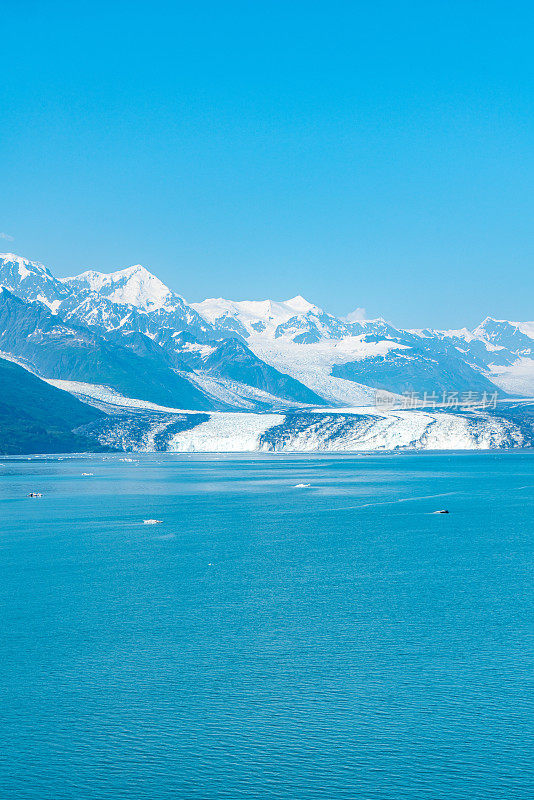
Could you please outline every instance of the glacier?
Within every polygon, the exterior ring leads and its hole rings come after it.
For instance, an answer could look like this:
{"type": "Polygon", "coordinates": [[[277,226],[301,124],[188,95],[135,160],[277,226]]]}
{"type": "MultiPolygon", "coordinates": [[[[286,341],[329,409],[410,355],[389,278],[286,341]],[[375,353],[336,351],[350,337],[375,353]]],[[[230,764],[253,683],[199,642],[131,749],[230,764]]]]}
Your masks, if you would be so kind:
{"type": "Polygon", "coordinates": [[[534,441],[534,401],[506,403],[494,410],[474,408],[462,411],[397,409],[383,410],[371,405],[349,408],[297,409],[276,413],[187,411],[144,404],[107,392],[101,387],[71,385],[70,392],[110,414],[105,419],[82,427],[79,432],[93,437],[102,445],[130,451],[207,452],[303,452],[369,452],[380,451],[501,449],[533,447],[534,441]]]}

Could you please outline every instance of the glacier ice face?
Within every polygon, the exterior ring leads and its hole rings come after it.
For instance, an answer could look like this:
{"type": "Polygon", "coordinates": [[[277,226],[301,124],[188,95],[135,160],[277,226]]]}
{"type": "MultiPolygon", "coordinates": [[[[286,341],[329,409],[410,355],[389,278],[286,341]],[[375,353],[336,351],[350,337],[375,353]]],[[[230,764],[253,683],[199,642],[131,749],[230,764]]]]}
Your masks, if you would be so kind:
{"type": "Polygon", "coordinates": [[[173,452],[275,452],[279,453],[407,451],[414,450],[461,450],[530,447],[534,444],[534,404],[517,414],[516,408],[493,414],[484,412],[458,413],[416,411],[378,412],[373,406],[341,411],[332,409],[321,411],[296,411],[279,414],[225,412],[186,414],[169,409],[165,413],[128,407],[121,415],[84,427],[84,434],[92,432],[100,443],[130,450],[165,450],[173,452]]]}
{"type": "Polygon", "coordinates": [[[277,414],[251,414],[234,412],[232,413],[215,413],[210,415],[208,420],[193,428],[186,431],[177,433],[169,442],[168,450],[174,452],[248,452],[260,450],[262,437],[269,428],[282,424],[285,416],[277,414]]]}
{"type": "Polygon", "coordinates": [[[370,452],[381,451],[503,449],[534,446],[534,401],[509,401],[498,404],[496,409],[455,411],[412,409],[383,410],[371,405],[342,409],[331,408],[308,410],[297,408],[276,413],[238,412],[188,412],[133,400],[111,392],[105,387],[49,381],[58,388],[66,389],[108,414],[106,418],[85,427],[78,432],[95,437],[100,444],[126,450],[186,452],[370,452]]]}

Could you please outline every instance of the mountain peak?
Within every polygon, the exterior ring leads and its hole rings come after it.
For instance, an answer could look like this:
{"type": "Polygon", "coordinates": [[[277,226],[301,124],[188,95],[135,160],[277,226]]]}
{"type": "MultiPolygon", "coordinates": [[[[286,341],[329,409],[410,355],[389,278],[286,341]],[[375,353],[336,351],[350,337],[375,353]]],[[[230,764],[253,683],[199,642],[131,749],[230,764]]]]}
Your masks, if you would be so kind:
{"type": "Polygon", "coordinates": [[[140,264],[136,264],[122,269],[110,274],[114,276],[118,276],[123,275],[131,276],[135,274],[138,275],[143,276],[143,278],[157,278],[150,271],[140,264]]]}
{"type": "Polygon", "coordinates": [[[53,279],[50,271],[42,263],[31,261],[30,260],[12,253],[0,253],[0,261],[3,267],[5,267],[9,264],[16,265],[19,279],[23,280],[31,275],[38,275],[41,277],[45,277],[48,279],[53,279]]]}
{"type": "Polygon", "coordinates": [[[141,264],[137,264],[109,273],[104,273],[92,270],[86,271],[77,276],[64,279],[64,281],[85,285],[88,289],[108,298],[112,302],[124,305],[131,305],[146,311],[152,311],[167,307],[178,297],[167,286],[141,264]]]}
{"type": "Polygon", "coordinates": [[[55,313],[60,303],[59,295],[61,295],[62,288],[59,282],[43,264],[35,262],[12,253],[0,254],[0,285],[6,287],[10,292],[28,302],[38,301],[48,306],[49,309],[55,313]]]}
{"type": "Polygon", "coordinates": [[[307,301],[302,295],[298,295],[290,299],[283,301],[283,304],[287,306],[295,311],[299,314],[304,314],[317,307],[307,301]]]}

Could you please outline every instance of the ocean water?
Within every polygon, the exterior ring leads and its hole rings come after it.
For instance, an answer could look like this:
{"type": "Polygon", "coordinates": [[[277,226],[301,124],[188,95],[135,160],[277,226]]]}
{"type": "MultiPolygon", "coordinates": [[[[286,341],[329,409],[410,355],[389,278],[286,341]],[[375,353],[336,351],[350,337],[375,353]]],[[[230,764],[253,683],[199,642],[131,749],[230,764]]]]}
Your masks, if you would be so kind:
{"type": "Polygon", "coordinates": [[[165,800],[258,799],[521,800],[534,797],[533,626],[534,453],[503,452],[352,456],[194,456],[150,455],[7,459],[0,462],[1,629],[0,800],[165,800]],[[143,525],[145,518],[161,518],[161,525],[143,525]],[[40,500],[25,497],[31,490],[44,493],[40,500]]]}

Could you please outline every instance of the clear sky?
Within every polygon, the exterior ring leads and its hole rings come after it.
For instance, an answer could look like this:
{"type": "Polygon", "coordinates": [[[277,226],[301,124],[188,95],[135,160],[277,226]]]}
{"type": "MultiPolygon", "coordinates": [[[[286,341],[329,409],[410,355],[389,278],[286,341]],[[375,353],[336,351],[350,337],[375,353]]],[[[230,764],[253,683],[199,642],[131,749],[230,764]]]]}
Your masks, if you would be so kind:
{"type": "Polygon", "coordinates": [[[0,153],[2,180],[0,199],[0,248],[46,263],[60,276],[91,267],[106,271],[141,262],[191,302],[215,295],[238,299],[286,298],[299,294],[340,316],[359,306],[402,326],[470,327],[487,315],[520,320],[534,319],[534,11],[531,3],[513,1],[335,2],[257,0],[208,2],[31,2],[4,0],[1,5],[0,153]]]}

